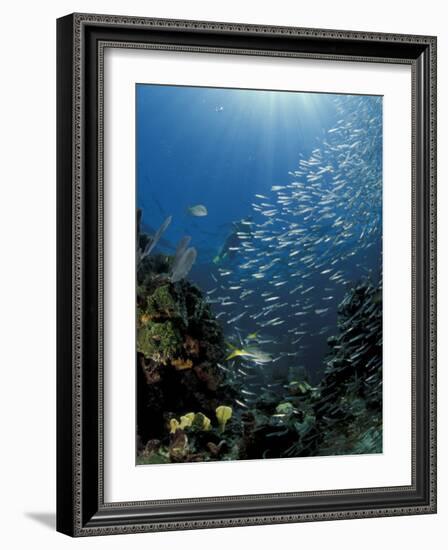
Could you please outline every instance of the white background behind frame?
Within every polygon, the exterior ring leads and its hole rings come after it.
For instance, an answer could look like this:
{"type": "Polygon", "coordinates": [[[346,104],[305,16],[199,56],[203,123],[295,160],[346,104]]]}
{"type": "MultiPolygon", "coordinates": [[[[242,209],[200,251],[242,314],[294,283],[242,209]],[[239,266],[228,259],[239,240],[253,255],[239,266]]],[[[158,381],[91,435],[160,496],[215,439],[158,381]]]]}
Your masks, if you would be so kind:
{"type": "Polygon", "coordinates": [[[105,111],[104,115],[105,137],[104,209],[105,219],[105,287],[104,430],[105,444],[104,485],[106,502],[168,499],[386,486],[410,484],[411,480],[411,399],[411,322],[411,164],[411,70],[409,65],[401,65],[296,59],[105,48],[105,111]],[[153,83],[383,95],[384,167],[383,189],[384,335],[384,453],[377,455],[259,460],[169,465],[135,466],[135,102],[135,83],[153,83]]]}
{"type": "MultiPolygon", "coordinates": [[[[438,35],[438,59],[448,59],[448,34],[446,30],[446,4],[438,0],[395,2],[377,0],[374,6],[362,7],[358,0],[326,0],[299,3],[295,0],[277,0],[273,2],[230,0],[215,3],[208,0],[131,0],[61,0],[57,3],[38,3],[26,0],[19,3],[6,3],[3,9],[5,24],[0,40],[4,53],[2,70],[14,80],[0,89],[1,105],[5,106],[2,116],[2,133],[6,136],[7,150],[0,165],[0,173],[6,200],[0,202],[0,231],[5,269],[1,273],[2,312],[0,323],[5,337],[0,348],[3,393],[0,405],[2,427],[1,484],[2,542],[9,548],[21,548],[119,550],[125,545],[128,550],[159,550],[168,548],[224,550],[255,547],[259,550],[269,550],[289,543],[320,550],[328,548],[349,550],[389,548],[393,540],[408,550],[443,547],[448,517],[448,468],[438,467],[438,514],[259,526],[154,533],[133,536],[121,535],[74,541],[55,532],[56,353],[55,281],[56,277],[55,250],[56,228],[55,192],[56,124],[55,18],[77,10],[104,13],[295,26],[363,31],[438,35]],[[17,366],[17,350],[24,348],[23,318],[31,310],[39,313],[39,320],[27,334],[27,347],[34,350],[34,360],[17,366]],[[38,265],[33,274],[33,293],[23,292],[23,278],[17,275],[27,273],[30,265],[38,265]],[[30,246],[23,254],[23,245],[30,241],[30,229],[38,246],[30,246]],[[16,21],[20,21],[21,35],[31,38],[18,41],[16,21]],[[22,452],[26,432],[26,449],[35,449],[31,462],[29,452],[22,452]],[[17,210],[11,205],[20,205],[22,223],[18,223],[17,210]],[[33,87],[30,101],[30,82],[40,82],[33,87]],[[30,410],[32,414],[32,427],[30,431],[30,410]]],[[[448,464],[447,420],[448,416],[448,369],[442,367],[448,362],[448,338],[443,337],[448,325],[448,285],[440,284],[438,290],[438,319],[441,337],[438,343],[438,392],[439,464],[448,464]]],[[[441,184],[438,190],[438,274],[440,282],[448,279],[448,186],[441,184]]],[[[442,100],[438,104],[438,147],[442,153],[448,149],[448,102],[442,100]]],[[[448,97],[448,64],[438,63],[438,98],[448,97]]],[[[441,159],[438,168],[439,182],[448,181],[448,164],[441,159]]]]}

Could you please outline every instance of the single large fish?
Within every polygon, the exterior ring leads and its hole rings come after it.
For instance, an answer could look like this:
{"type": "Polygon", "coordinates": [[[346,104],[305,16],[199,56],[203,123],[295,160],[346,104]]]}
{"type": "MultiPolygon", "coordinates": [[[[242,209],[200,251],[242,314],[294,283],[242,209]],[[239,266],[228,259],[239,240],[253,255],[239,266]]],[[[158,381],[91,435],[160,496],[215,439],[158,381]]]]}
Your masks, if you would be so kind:
{"type": "Polygon", "coordinates": [[[187,208],[187,210],[190,215],[197,217],[203,217],[208,215],[208,213],[207,209],[204,205],[200,204],[198,204],[187,208]]]}
{"type": "Polygon", "coordinates": [[[257,348],[253,347],[249,347],[240,349],[235,347],[229,355],[227,356],[226,360],[230,360],[238,357],[242,357],[250,359],[259,364],[268,363],[272,362],[272,356],[265,352],[257,348]]]}

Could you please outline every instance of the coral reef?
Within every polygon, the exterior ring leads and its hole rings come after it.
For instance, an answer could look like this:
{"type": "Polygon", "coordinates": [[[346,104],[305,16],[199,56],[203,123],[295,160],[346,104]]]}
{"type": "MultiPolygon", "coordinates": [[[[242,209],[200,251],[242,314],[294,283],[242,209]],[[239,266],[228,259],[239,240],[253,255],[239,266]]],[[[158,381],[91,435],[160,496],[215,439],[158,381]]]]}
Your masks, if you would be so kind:
{"type": "Polygon", "coordinates": [[[320,401],[315,405],[316,428],[321,434],[319,441],[322,454],[328,454],[332,448],[332,454],[340,454],[364,452],[381,452],[382,446],[382,287],[368,284],[360,284],[344,299],[339,308],[339,335],[329,339],[328,343],[332,348],[320,387],[320,401]]]}
{"type": "MultiPolygon", "coordinates": [[[[174,256],[156,253],[154,241],[159,241],[163,231],[159,230],[153,239],[139,232],[138,244],[140,252],[137,276],[137,395],[138,464],[304,456],[382,452],[382,288],[367,281],[360,283],[345,296],[338,309],[338,334],[328,338],[329,350],[322,379],[318,384],[311,384],[304,371],[284,386],[283,395],[264,393],[256,397],[250,408],[238,406],[239,389],[229,371],[221,366],[229,357],[229,343],[224,340],[222,329],[200,289],[184,278],[191,267],[190,238],[181,239],[174,256]]],[[[272,359],[248,348],[233,354],[237,358],[249,355],[260,363],[272,359]]]]}
{"type": "Polygon", "coordinates": [[[348,294],[339,306],[338,319],[339,334],[328,339],[330,350],[322,380],[315,388],[305,380],[291,382],[288,388],[289,394],[280,404],[273,396],[258,400],[253,409],[243,414],[243,431],[240,458],[257,458],[262,448],[264,458],[367,453],[381,452],[382,448],[382,291],[380,286],[366,282],[358,285],[348,294]]]}
{"type": "MultiPolygon", "coordinates": [[[[173,428],[173,419],[185,416],[187,411],[197,411],[194,422],[195,426],[215,414],[215,410],[219,405],[233,400],[235,392],[225,381],[217,364],[225,359],[226,348],[221,327],[214,317],[200,290],[185,279],[173,281],[172,274],[173,257],[152,253],[141,260],[137,277],[137,418],[139,438],[148,454],[147,446],[149,441],[160,440],[168,445],[169,427],[173,428]]],[[[187,443],[178,436],[174,448],[175,452],[168,455],[178,461],[184,456],[188,447],[187,443]]],[[[140,234],[138,238],[139,246],[144,249],[151,240],[140,234]]],[[[154,443],[150,443],[151,451],[154,454],[154,443]]],[[[184,240],[183,248],[189,243],[184,240]]]]}

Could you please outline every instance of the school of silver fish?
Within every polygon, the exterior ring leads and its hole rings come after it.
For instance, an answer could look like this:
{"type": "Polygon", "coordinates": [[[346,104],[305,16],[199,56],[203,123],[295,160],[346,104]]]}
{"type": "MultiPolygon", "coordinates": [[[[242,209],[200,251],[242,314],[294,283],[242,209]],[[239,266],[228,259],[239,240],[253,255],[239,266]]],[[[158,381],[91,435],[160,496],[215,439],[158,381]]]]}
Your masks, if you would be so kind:
{"type": "Polygon", "coordinates": [[[297,167],[289,172],[288,182],[274,182],[269,192],[254,195],[251,216],[241,222],[237,235],[239,244],[232,247],[232,260],[221,263],[212,277],[207,295],[218,317],[225,327],[230,346],[228,359],[220,367],[242,387],[239,406],[247,407],[264,391],[280,391],[283,386],[265,367],[306,365],[307,350],[313,345],[320,344],[324,355],[327,336],[336,333],[337,307],[348,289],[363,277],[378,282],[382,272],[382,121],[381,98],[373,98],[334,96],[334,104],[340,115],[337,125],[323,132],[311,154],[299,157],[297,167]]]}

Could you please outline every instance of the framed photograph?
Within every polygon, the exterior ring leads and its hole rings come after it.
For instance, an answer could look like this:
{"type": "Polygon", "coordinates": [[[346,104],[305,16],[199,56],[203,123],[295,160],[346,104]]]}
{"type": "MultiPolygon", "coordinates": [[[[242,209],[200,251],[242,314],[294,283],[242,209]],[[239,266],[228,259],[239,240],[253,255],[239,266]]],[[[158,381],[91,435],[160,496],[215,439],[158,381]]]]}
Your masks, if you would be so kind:
{"type": "Polygon", "coordinates": [[[436,511],[436,37],[81,14],[72,14],[57,21],[58,61],[58,453],[57,530],[72,536],[93,535],[432,513],[436,511]]]}

